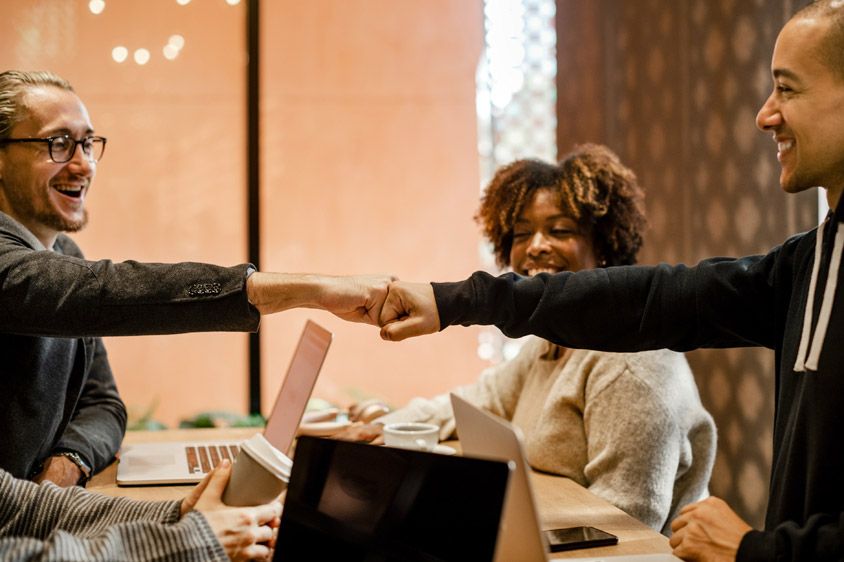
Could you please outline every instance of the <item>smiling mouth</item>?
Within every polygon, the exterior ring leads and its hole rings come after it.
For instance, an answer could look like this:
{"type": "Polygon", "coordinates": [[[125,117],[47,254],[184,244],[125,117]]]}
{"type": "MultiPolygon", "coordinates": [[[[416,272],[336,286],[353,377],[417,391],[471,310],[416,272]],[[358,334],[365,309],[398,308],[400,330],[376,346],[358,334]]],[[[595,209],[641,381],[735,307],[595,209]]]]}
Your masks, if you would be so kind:
{"type": "Polygon", "coordinates": [[[525,269],[528,276],[533,276],[540,273],[547,273],[554,274],[559,272],[563,269],[559,267],[548,266],[543,267],[533,267],[525,269]]]}
{"type": "Polygon", "coordinates": [[[83,186],[53,186],[53,190],[54,189],[63,195],[73,198],[80,198],[84,190],[83,186]]]}

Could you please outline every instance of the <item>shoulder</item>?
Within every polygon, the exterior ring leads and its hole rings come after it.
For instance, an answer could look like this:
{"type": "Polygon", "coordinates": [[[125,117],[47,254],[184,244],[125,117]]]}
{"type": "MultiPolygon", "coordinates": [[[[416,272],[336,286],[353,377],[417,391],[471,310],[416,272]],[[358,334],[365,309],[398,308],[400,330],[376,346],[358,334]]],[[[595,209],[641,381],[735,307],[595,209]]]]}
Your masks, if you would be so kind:
{"type": "Polygon", "coordinates": [[[672,401],[679,396],[691,398],[695,401],[699,400],[696,386],[691,369],[684,354],[664,349],[631,353],[618,353],[591,351],[578,351],[571,360],[577,359],[581,367],[589,370],[588,392],[593,396],[606,390],[612,386],[620,387],[638,386],[655,400],[672,401]]]}

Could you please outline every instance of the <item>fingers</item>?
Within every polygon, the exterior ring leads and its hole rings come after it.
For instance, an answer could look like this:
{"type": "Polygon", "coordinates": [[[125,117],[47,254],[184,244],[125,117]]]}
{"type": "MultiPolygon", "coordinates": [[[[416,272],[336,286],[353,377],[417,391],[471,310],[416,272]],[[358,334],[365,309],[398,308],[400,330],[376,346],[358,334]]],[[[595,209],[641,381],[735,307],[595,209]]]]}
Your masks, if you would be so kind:
{"type": "Polygon", "coordinates": [[[281,514],[282,506],[278,500],[270,503],[253,508],[256,520],[259,525],[268,525],[273,521],[279,518],[281,514]]]}
{"type": "Polygon", "coordinates": [[[207,481],[204,488],[200,494],[198,501],[208,501],[221,502],[222,495],[227,485],[231,472],[231,461],[227,459],[223,459],[207,477],[207,481]]]}
{"type": "Polygon", "coordinates": [[[409,317],[402,320],[397,320],[385,325],[381,329],[380,334],[381,338],[387,341],[401,341],[408,338],[431,333],[436,330],[429,330],[430,324],[427,318],[415,317],[409,317]]]}
{"type": "Polygon", "coordinates": [[[180,510],[181,517],[183,516],[194,508],[200,497],[206,488],[215,470],[210,471],[212,472],[207,473],[199,484],[192,489],[188,496],[183,499],[180,510]]]}
{"type": "Polygon", "coordinates": [[[261,544],[253,544],[239,551],[236,556],[232,556],[232,560],[241,561],[249,561],[253,560],[262,561],[268,561],[271,559],[272,551],[267,545],[261,544]]]}
{"type": "Polygon", "coordinates": [[[432,286],[428,283],[415,283],[397,282],[390,285],[389,293],[382,309],[380,318],[382,339],[390,341],[399,341],[414,336],[433,333],[440,329],[440,319],[432,286]]]}

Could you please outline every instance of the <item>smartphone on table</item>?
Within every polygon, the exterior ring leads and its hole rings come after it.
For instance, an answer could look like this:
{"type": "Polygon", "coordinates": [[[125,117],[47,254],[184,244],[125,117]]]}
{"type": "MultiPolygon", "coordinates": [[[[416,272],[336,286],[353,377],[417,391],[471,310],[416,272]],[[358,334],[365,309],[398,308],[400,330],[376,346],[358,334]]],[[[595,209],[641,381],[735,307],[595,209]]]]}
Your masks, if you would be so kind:
{"type": "Polygon", "coordinates": [[[569,550],[614,545],[618,543],[618,539],[616,536],[596,528],[587,526],[553,529],[544,531],[551,552],[557,552],[569,550]]]}

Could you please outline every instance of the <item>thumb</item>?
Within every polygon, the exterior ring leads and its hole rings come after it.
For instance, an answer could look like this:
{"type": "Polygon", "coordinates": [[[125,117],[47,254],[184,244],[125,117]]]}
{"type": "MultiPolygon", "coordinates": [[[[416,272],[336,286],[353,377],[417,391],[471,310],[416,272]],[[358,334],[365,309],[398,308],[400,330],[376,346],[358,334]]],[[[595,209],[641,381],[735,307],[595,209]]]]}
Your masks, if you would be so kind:
{"type": "Polygon", "coordinates": [[[387,341],[401,341],[410,337],[417,336],[425,333],[422,327],[423,319],[416,317],[406,317],[402,319],[393,321],[383,326],[380,331],[381,338],[387,341]]]}
{"type": "Polygon", "coordinates": [[[201,499],[220,501],[223,493],[228,483],[231,473],[231,461],[227,459],[223,459],[212,472],[210,478],[201,495],[201,499]]]}

